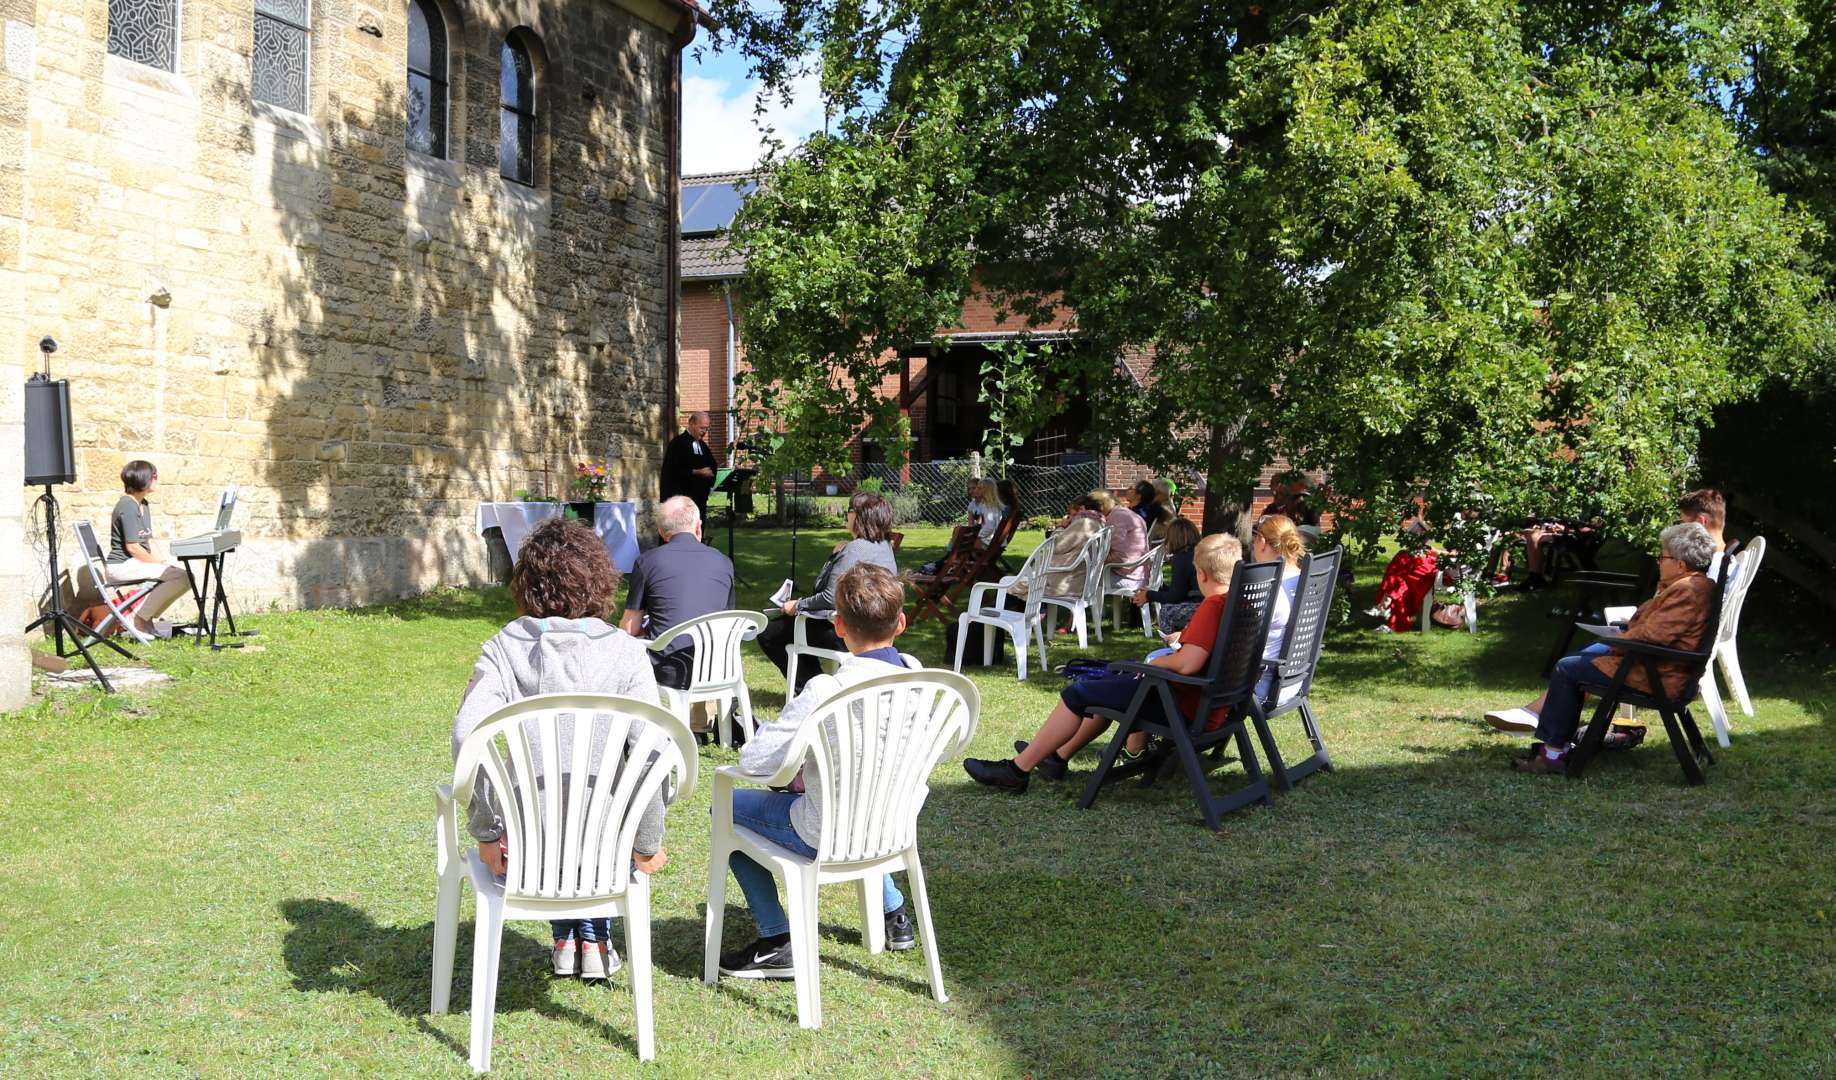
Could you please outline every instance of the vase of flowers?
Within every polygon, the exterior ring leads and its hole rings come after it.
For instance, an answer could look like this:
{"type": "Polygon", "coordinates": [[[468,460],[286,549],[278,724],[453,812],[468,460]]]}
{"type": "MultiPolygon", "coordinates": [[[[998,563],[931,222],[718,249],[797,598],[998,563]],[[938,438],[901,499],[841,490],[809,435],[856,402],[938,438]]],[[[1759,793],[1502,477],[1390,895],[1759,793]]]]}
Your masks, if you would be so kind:
{"type": "Polygon", "coordinates": [[[591,524],[594,518],[594,504],[604,500],[609,479],[609,467],[606,462],[581,462],[576,464],[576,471],[570,485],[571,498],[567,508],[582,521],[591,524]]]}

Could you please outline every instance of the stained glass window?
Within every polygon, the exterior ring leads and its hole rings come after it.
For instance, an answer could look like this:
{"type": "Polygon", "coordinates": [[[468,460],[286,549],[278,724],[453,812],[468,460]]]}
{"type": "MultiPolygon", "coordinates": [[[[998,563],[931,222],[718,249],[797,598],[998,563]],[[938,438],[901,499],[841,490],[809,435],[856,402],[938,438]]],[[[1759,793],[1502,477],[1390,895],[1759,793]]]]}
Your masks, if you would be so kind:
{"type": "Polygon", "coordinates": [[[409,7],[408,35],[407,146],[421,153],[443,158],[447,153],[448,75],[446,30],[435,0],[411,0],[409,7]]]}
{"type": "Polygon", "coordinates": [[[109,0],[108,52],[126,59],[176,73],[178,35],[177,20],[177,0],[109,0]]]}
{"type": "Polygon", "coordinates": [[[535,179],[534,154],[536,116],[533,67],[527,48],[514,38],[505,40],[500,59],[500,172],[504,178],[526,184],[533,184],[535,179]]]}
{"type": "Polygon", "coordinates": [[[308,74],[310,55],[310,0],[255,0],[252,97],[298,113],[308,112],[308,74]]]}

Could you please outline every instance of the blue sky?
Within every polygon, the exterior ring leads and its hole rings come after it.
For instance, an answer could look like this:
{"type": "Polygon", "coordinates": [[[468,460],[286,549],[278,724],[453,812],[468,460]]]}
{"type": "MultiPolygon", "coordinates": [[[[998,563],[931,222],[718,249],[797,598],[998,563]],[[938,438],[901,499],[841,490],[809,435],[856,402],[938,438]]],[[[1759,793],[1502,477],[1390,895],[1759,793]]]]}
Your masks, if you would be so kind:
{"type": "Polygon", "coordinates": [[[684,54],[683,109],[683,172],[689,174],[746,169],[755,163],[763,153],[763,135],[758,126],[759,119],[776,130],[778,136],[789,145],[822,126],[822,112],[812,77],[801,80],[788,109],[774,99],[763,119],[753,116],[758,85],[747,78],[745,61],[734,52],[717,54],[707,47],[705,30],[684,54]],[[702,46],[700,60],[695,57],[696,46],[702,46]]]}

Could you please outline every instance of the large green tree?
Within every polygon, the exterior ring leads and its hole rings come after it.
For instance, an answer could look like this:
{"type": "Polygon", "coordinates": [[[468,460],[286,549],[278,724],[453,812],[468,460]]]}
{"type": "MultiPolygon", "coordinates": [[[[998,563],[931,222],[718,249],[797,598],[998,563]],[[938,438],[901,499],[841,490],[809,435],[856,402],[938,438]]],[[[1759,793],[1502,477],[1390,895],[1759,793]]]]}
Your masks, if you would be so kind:
{"type": "Polygon", "coordinates": [[[1090,388],[1106,435],[1125,435],[1129,455],[1163,467],[1197,466],[1207,479],[1207,526],[1243,529],[1256,475],[1274,459],[1325,470],[1349,534],[1368,541],[1392,528],[1419,496],[1443,520],[1468,507],[1499,521],[1521,513],[1601,514],[1636,535],[1662,520],[1713,408],[1813,362],[1823,286],[1804,253],[1810,225],[1763,184],[1728,107],[1752,83],[1754,58],[1794,47],[1805,31],[1790,3],[1518,4],[1494,0],[1236,4],[1102,0],[787,0],[767,6],[723,0],[713,10],[772,85],[815,63],[835,122],[779,160],[735,227],[745,256],[750,391],[791,433],[786,452],[807,463],[833,459],[857,429],[901,445],[896,403],[876,395],[889,351],[951,324],[964,295],[979,281],[1026,324],[1074,311],[1077,342],[1051,354],[1048,386],[1090,388]],[[1152,381],[1121,393],[1118,356],[1138,347],[1155,350],[1152,381]]]}

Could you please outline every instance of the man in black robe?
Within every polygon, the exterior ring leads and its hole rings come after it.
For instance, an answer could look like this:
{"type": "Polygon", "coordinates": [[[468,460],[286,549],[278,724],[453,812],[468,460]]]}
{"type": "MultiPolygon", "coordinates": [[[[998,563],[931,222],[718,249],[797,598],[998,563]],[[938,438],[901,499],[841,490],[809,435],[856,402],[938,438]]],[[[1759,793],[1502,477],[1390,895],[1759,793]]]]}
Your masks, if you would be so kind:
{"type": "Polygon", "coordinates": [[[700,512],[702,520],[706,519],[708,495],[714,484],[715,464],[712,452],[704,440],[710,425],[710,416],[704,411],[697,411],[689,415],[684,430],[667,445],[661,472],[660,499],[667,499],[676,495],[684,495],[694,501],[700,512]]]}

